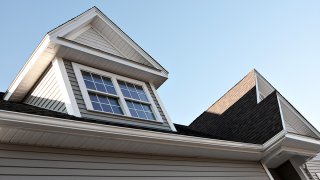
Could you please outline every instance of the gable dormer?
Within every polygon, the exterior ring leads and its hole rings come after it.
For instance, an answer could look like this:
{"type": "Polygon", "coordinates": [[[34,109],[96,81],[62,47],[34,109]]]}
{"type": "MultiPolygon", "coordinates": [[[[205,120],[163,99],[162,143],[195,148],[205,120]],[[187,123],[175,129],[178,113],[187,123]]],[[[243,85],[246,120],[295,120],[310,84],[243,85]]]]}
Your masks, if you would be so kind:
{"type": "Polygon", "coordinates": [[[8,89],[4,97],[5,100],[25,103],[31,105],[80,117],[96,120],[142,127],[176,131],[159,98],[156,91],[168,78],[168,72],[109,19],[97,8],[93,7],[80,15],[59,26],[47,34],[8,89]]]}

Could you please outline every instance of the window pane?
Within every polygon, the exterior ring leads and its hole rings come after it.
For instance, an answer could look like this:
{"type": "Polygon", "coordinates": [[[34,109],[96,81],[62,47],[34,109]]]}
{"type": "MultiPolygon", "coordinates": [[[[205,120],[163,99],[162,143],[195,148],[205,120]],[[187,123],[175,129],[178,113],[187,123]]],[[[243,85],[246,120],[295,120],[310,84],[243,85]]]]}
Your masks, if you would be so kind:
{"type": "Polygon", "coordinates": [[[128,108],[134,109],[133,103],[130,101],[126,101],[126,102],[128,106],[128,108]]]}
{"type": "Polygon", "coordinates": [[[139,117],[145,119],[147,119],[145,113],[142,111],[137,111],[139,117]]]}
{"type": "Polygon", "coordinates": [[[108,93],[116,95],[116,91],[115,91],[114,87],[109,86],[105,86],[107,90],[108,93]]]}
{"type": "Polygon", "coordinates": [[[108,99],[111,105],[119,106],[118,100],[114,98],[110,98],[110,96],[108,99]]]}
{"type": "Polygon", "coordinates": [[[155,120],[155,118],[153,114],[154,113],[146,112],[145,112],[147,116],[148,119],[155,120]]]}
{"type": "Polygon", "coordinates": [[[127,89],[127,87],[125,83],[126,82],[120,81],[118,81],[118,83],[120,87],[120,88],[125,89],[127,89]]]}
{"type": "Polygon", "coordinates": [[[123,113],[120,107],[118,106],[112,106],[113,112],[116,114],[123,114],[123,113]]]}
{"type": "Polygon", "coordinates": [[[151,112],[152,112],[150,106],[148,105],[142,105],[144,110],[144,111],[151,112]]]}
{"type": "Polygon", "coordinates": [[[104,84],[105,84],[109,86],[113,86],[111,79],[106,77],[102,77],[104,84]]]}
{"type": "Polygon", "coordinates": [[[147,102],[148,102],[148,99],[145,94],[139,94],[140,100],[147,102]]]}
{"type": "Polygon", "coordinates": [[[92,74],[92,75],[94,82],[103,83],[103,80],[102,82],[101,76],[94,74],[92,74]]]}
{"type": "Polygon", "coordinates": [[[135,103],[134,101],[133,105],[134,103],[134,108],[138,110],[143,110],[142,105],[139,103],[135,103]]]}
{"type": "Polygon", "coordinates": [[[110,105],[102,104],[101,104],[103,111],[113,113],[113,112],[110,105]]]}
{"type": "Polygon", "coordinates": [[[97,97],[96,94],[90,93],[89,94],[91,102],[92,101],[99,102],[97,97]]]}
{"type": "Polygon", "coordinates": [[[135,85],[135,87],[138,93],[140,93],[144,94],[144,90],[143,90],[142,86],[135,85]]]}
{"type": "Polygon", "coordinates": [[[90,73],[83,71],[81,71],[83,78],[87,80],[93,81],[92,77],[91,77],[90,73]]]}
{"type": "Polygon", "coordinates": [[[136,90],[133,84],[129,83],[126,83],[128,87],[129,90],[132,91],[136,91],[136,90]]]}
{"type": "Polygon", "coordinates": [[[135,117],[139,117],[137,113],[134,109],[129,109],[132,116],[135,117]]]}
{"type": "Polygon", "coordinates": [[[88,89],[91,89],[96,90],[96,89],[93,82],[85,80],[84,79],[85,84],[88,89]]]}
{"type": "Polygon", "coordinates": [[[103,84],[97,83],[95,83],[97,90],[103,92],[107,92],[103,84]]]}
{"type": "Polygon", "coordinates": [[[98,96],[100,103],[109,104],[109,102],[107,98],[107,97],[99,95],[98,96]]]}
{"type": "Polygon", "coordinates": [[[94,110],[98,110],[101,111],[101,107],[99,103],[92,102],[92,105],[94,110]]]}
{"type": "Polygon", "coordinates": [[[138,93],[131,91],[130,92],[130,93],[133,99],[141,100],[140,99],[138,95],[138,93]]]}
{"type": "Polygon", "coordinates": [[[125,97],[131,98],[131,96],[128,90],[121,89],[122,92],[125,97]]]}

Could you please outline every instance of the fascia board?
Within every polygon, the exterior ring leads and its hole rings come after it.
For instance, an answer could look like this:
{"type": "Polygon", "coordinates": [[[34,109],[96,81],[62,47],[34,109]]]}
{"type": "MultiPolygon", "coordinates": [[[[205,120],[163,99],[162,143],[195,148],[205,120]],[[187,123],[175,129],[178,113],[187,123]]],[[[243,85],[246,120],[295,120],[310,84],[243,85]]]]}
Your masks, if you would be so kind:
{"type": "Polygon", "coordinates": [[[52,41],[58,45],[67,47],[73,49],[81,51],[99,57],[125,65],[130,66],[134,68],[142,70],[165,78],[168,78],[168,75],[161,72],[162,71],[155,70],[152,68],[146,67],[141,65],[137,63],[131,62],[128,60],[124,59],[120,57],[115,56],[105,52],[88,47],[85,46],[60,37],[52,41]]]}
{"type": "Polygon", "coordinates": [[[179,146],[204,148],[213,150],[216,149],[235,152],[241,152],[259,154],[262,152],[262,146],[254,144],[233,142],[229,141],[217,140],[181,135],[151,131],[110,126],[108,125],[95,124],[86,122],[76,121],[64,119],[34,115],[22,113],[7,111],[0,110],[0,124],[6,126],[12,126],[30,128],[39,126],[43,130],[48,130],[58,132],[58,130],[68,130],[65,132],[77,134],[81,133],[82,134],[86,134],[90,136],[93,134],[98,133],[105,135],[117,135],[129,137],[135,139],[142,138],[154,143],[159,142],[167,142],[179,146]]]}
{"type": "Polygon", "coordinates": [[[27,74],[35,63],[36,63],[38,58],[45,50],[48,46],[50,42],[50,38],[47,34],[42,40],[38,46],[34,51],[28,60],[19,72],[15,79],[13,81],[10,85],[6,92],[5,97],[4,95],[4,100],[9,100],[12,94],[16,89],[19,85],[23,79],[27,74]]]}

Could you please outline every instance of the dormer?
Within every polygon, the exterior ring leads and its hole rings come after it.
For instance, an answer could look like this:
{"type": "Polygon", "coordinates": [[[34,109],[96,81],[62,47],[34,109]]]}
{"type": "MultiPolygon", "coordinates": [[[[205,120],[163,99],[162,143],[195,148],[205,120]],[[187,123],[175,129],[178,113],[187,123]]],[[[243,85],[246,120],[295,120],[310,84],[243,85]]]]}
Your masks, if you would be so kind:
{"type": "Polygon", "coordinates": [[[168,72],[156,61],[129,37],[97,8],[93,7],[85,12],[52,30],[48,32],[6,92],[4,100],[19,102],[79,117],[119,124],[169,131],[176,131],[157,93],[157,89],[168,79],[168,72]]]}

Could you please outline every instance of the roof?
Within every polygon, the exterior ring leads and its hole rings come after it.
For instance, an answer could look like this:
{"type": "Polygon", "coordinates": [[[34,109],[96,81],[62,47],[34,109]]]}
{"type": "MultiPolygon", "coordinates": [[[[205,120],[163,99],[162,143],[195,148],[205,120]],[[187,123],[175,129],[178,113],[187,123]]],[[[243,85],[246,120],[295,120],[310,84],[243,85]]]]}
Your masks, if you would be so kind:
{"type": "Polygon", "coordinates": [[[198,118],[191,123],[189,127],[193,130],[199,131],[215,136],[223,137],[225,139],[232,141],[251,143],[258,144],[262,144],[269,140],[283,129],[279,106],[278,107],[276,92],[274,92],[261,102],[257,105],[256,98],[256,87],[253,87],[250,91],[243,96],[235,103],[223,113],[221,115],[217,114],[207,111],[203,112],[198,118]]]}

